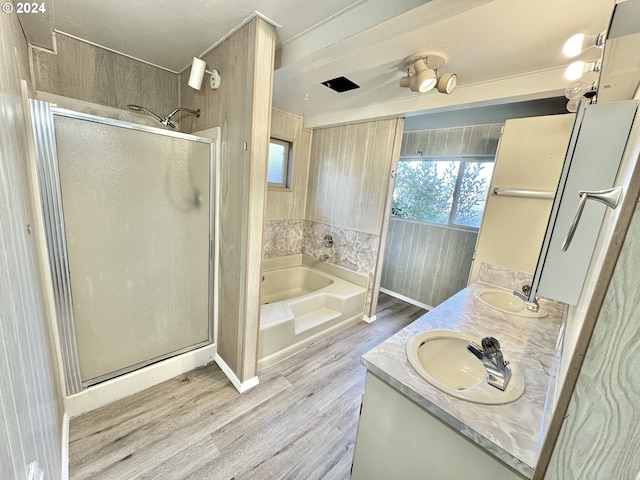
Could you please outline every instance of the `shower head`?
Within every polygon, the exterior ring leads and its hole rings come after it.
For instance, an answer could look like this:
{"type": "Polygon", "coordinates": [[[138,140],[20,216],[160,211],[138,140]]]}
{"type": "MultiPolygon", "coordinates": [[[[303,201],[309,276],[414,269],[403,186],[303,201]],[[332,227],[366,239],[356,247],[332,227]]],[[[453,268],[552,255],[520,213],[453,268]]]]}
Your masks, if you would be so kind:
{"type": "Polygon", "coordinates": [[[153,112],[149,110],[144,107],[138,105],[128,104],[127,107],[132,111],[139,113],[146,113],[152,116],[161,123],[163,123],[163,119],[159,116],[153,112]]]}
{"type": "Polygon", "coordinates": [[[176,126],[170,121],[173,116],[180,111],[184,111],[192,114],[199,118],[200,114],[200,109],[194,110],[183,108],[177,108],[172,111],[167,117],[163,119],[163,118],[142,106],[132,104],[128,104],[127,107],[131,110],[135,112],[148,114],[152,116],[159,122],[163,125],[168,127],[172,129],[176,129],[176,126]]]}
{"type": "Polygon", "coordinates": [[[201,116],[200,115],[200,111],[199,109],[195,110],[184,108],[176,108],[170,113],[162,123],[166,125],[171,123],[170,121],[173,116],[177,113],[181,111],[183,111],[194,115],[197,117],[201,116]]]}
{"type": "MultiPolygon", "coordinates": [[[[147,109],[138,105],[127,105],[127,108],[133,112],[144,113],[146,113],[150,115],[164,125],[164,121],[160,115],[157,115],[150,110],[147,109]]],[[[171,128],[176,128],[175,126],[171,128]]]]}

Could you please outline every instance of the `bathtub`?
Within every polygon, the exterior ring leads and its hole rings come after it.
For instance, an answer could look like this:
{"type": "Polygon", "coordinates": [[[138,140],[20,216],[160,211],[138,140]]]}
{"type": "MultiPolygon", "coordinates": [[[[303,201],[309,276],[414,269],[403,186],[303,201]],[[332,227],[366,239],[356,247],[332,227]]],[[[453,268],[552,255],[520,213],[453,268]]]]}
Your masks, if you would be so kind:
{"type": "Polygon", "coordinates": [[[326,337],[359,321],[363,318],[364,307],[367,289],[310,266],[300,263],[292,264],[273,262],[265,263],[261,288],[261,301],[258,355],[258,368],[263,369],[302,350],[312,343],[326,337]]]}

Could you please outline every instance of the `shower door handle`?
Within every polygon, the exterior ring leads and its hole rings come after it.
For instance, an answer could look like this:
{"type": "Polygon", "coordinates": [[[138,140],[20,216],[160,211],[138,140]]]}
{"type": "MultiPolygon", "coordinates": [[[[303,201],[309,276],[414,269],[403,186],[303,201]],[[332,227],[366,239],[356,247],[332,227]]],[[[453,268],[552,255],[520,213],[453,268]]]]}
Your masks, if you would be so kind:
{"type": "Polygon", "coordinates": [[[567,251],[572,241],[587,200],[595,200],[600,202],[613,209],[617,207],[624,187],[615,187],[610,189],[594,191],[580,191],[578,192],[580,199],[577,210],[574,216],[562,246],[562,250],[563,252],[567,251]]]}

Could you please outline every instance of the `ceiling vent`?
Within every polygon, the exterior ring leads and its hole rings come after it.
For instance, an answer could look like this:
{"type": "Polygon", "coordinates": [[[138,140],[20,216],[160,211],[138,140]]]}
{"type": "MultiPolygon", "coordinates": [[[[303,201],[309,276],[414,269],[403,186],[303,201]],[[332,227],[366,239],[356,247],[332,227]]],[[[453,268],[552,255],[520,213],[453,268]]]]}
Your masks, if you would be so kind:
{"type": "Polygon", "coordinates": [[[355,89],[360,88],[360,86],[343,76],[322,82],[322,84],[331,89],[339,93],[355,89]]]}

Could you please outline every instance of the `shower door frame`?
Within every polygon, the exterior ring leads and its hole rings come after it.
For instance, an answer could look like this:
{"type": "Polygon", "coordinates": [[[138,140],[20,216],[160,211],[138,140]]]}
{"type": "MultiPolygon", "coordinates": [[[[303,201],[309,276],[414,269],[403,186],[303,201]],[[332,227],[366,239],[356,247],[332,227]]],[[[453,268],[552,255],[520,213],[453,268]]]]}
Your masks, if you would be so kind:
{"type": "Polygon", "coordinates": [[[56,326],[67,395],[77,394],[89,387],[173,357],[211,345],[217,352],[217,273],[219,209],[219,126],[214,139],[200,137],[93,115],[52,106],[46,102],[30,99],[35,146],[35,153],[42,208],[57,321],[56,326]],[[83,381],[81,377],[76,338],[68,254],[65,229],[54,122],[55,116],[77,119],[105,125],[202,143],[209,144],[209,257],[207,314],[208,318],[208,339],[204,341],[83,381]]]}

